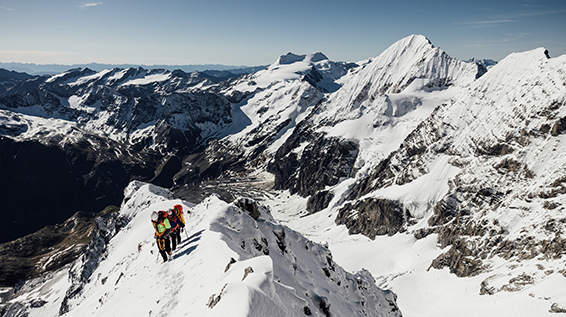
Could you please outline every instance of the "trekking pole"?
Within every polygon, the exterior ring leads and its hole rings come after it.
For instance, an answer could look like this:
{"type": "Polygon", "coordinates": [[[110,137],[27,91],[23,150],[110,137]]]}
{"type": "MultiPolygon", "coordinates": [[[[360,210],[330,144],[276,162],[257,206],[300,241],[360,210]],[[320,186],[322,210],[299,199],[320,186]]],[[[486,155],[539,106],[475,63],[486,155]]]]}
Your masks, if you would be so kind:
{"type": "Polygon", "coordinates": [[[189,238],[187,231],[188,230],[183,230],[185,233],[187,237],[187,241],[189,238]]]}
{"type": "Polygon", "coordinates": [[[157,257],[156,262],[159,263],[160,249],[159,243],[157,239],[156,238],[156,243],[158,247],[157,257]]]}

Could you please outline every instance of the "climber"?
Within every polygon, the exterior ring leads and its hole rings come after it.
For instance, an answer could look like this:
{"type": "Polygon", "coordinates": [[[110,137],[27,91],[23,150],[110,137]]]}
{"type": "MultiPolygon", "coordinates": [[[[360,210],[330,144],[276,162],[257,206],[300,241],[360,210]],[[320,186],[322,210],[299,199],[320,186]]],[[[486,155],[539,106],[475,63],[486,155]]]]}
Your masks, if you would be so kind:
{"type": "Polygon", "coordinates": [[[159,250],[164,262],[169,261],[171,254],[171,249],[170,240],[171,226],[165,212],[161,211],[159,213],[154,211],[151,215],[152,224],[155,230],[155,236],[159,250]]]}
{"type": "Polygon", "coordinates": [[[183,209],[181,205],[179,204],[178,204],[173,207],[173,210],[177,216],[181,221],[180,225],[183,230],[185,227],[185,222],[183,213],[183,209]]]}
{"type": "Polygon", "coordinates": [[[185,225],[184,220],[182,213],[182,205],[175,205],[173,208],[168,210],[168,219],[170,223],[172,228],[171,233],[172,245],[172,249],[175,250],[177,244],[180,244],[181,240],[181,231],[184,230],[185,225]]]}

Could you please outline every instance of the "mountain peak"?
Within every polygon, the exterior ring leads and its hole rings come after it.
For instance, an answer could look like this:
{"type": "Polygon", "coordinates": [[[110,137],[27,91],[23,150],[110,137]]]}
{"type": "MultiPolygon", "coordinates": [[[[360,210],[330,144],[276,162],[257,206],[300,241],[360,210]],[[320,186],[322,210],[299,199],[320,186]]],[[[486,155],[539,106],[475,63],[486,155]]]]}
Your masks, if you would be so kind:
{"type": "Polygon", "coordinates": [[[328,59],[323,53],[319,52],[312,54],[304,55],[306,54],[300,55],[298,55],[291,52],[290,52],[285,55],[279,56],[278,60],[274,63],[280,65],[285,65],[292,64],[297,62],[301,62],[314,63],[325,60],[329,60],[328,59]]]}
{"type": "Polygon", "coordinates": [[[386,51],[393,49],[407,49],[412,47],[415,48],[425,47],[428,48],[436,48],[429,39],[423,35],[417,34],[413,34],[399,40],[390,46],[386,51]]]}
{"type": "Polygon", "coordinates": [[[436,48],[429,39],[422,35],[410,35],[398,41],[392,45],[380,55],[400,56],[407,54],[421,54],[422,52],[430,50],[436,48]]]}
{"type": "Polygon", "coordinates": [[[518,69],[527,69],[538,68],[539,64],[549,60],[550,58],[547,50],[543,47],[540,47],[529,51],[513,53],[509,55],[495,65],[499,68],[518,69]]]}
{"type": "Polygon", "coordinates": [[[400,42],[404,40],[406,40],[411,43],[419,43],[428,44],[434,47],[434,46],[430,40],[426,37],[424,35],[418,34],[412,34],[399,41],[400,42]]]}

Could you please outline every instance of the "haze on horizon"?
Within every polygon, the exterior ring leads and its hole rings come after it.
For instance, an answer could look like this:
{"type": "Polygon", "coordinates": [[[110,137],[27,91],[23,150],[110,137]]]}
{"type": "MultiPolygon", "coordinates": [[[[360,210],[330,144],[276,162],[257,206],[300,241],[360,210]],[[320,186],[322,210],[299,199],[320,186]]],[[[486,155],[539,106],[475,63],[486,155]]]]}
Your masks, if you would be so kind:
{"type": "Polygon", "coordinates": [[[453,57],[464,60],[474,57],[500,60],[509,54],[544,47],[548,50],[552,58],[566,53],[566,2],[562,0],[489,1],[457,2],[443,0],[421,1],[326,0],[301,1],[297,0],[279,1],[233,0],[183,1],[177,0],[162,2],[138,0],[88,2],[67,0],[57,1],[33,1],[0,0],[0,62],[14,62],[44,64],[80,64],[89,63],[163,65],[214,64],[254,66],[270,64],[279,56],[288,52],[303,54],[322,52],[333,61],[357,61],[377,56],[393,43],[410,34],[422,34],[453,57]]]}

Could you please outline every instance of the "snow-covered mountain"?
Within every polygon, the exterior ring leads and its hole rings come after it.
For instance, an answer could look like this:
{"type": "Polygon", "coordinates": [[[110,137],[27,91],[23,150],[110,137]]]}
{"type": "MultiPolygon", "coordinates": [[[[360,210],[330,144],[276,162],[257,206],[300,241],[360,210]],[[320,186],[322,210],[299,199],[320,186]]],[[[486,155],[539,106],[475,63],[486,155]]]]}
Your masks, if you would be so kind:
{"type": "MultiPolygon", "coordinates": [[[[336,262],[352,272],[367,268],[376,278],[379,285],[396,291],[403,315],[474,316],[494,313],[502,316],[539,315],[566,311],[566,284],[564,278],[566,166],[563,135],[566,130],[566,56],[551,58],[544,48],[510,55],[497,64],[457,61],[421,35],[412,35],[400,40],[377,57],[355,63],[331,62],[322,52],[309,55],[286,54],[261,71],[218,83],[199,75],[159,70],[115,69],[98,72],[80,69],[49,77],[36,77],[4,84],[6,92],[0,100],[0,127],[7,145],[0,148],[5,163],[18,156],[8,149],[30,142],[62,146],[72,167],[81,162],[73,153],[87,153],[97,161],[73,175],[74,179],[110,184],[116,172],[126,170],[112,190],[125,185],[133,177],[171,188],[175,195],[196,202],[216,191],[228,198],[242,193],[270,206],[275,218],[315,241],[327,241],[336,262]],[[98,169],[102,162],[128,162],[128,168],[98,169]]],[[[106,187],[98,185],[95,197],[102,197],[106,187]]]]}
{"type": "Polygon", "coordinates": [[[56,140],[60,143],[76,143],[84,134],[92,134],[137,147],[151,146],[157,150],[164,148],[197,148],[224,126],[230,124],[230,104],[221,96],[199,92],[190,93],[188,89],[212,83],[209,79],[197,73],[187,74],[181,71],[148,70],[147,69],[115,69],[96,72],[86,69],[76,69],[40,80],[36,78],[30,79],[34,83],[24,83],[8,91],[15,93],[1,99],[2,121],[6,131],[13,131],[10,135],[17,139],[42,139],[46,141],[56,140]],[[48,123],[43,122],[37,118],[48,119],[48,123]],[[167,142],[166,138],[174,138],[173,142],[167,142]]]}
{"type": "MultiPolygon", "coordinates": [[[[292,228],[333,242],[330,247],[352,269],[365,265],[373,272],[391,272],[381,280],[400,294],[400,306],[406,314],[416,314],[431,301],[459,303],[430,309],[430,314],[486,315],[495,312],[499,315],[540,315],[565,311],[566,304],[564,272],[565,228],[564,189],[563,182],[566,165],[563,142],[566,88],[566,56],[550,59],[544,48],[510,55],[481,77],[455,90],[450,99],[439,99],[433,111],[414,127],[391,152],[364,155],[362,146],[355,166],[361,166],[356,174],[324,189],[322,212],[308,220],[290,218],[292,228]],[[432,275],[447,281],[444,270],[467,280],[453,283],[454,293],[449,294],[429,288],[424,297],[414,296],[412,286],[429,282],[432,275]],[[385,251],[378,251],[368,259],[362,259],[346,247],[360,244],[385,251]],[[327,222],[328,218],[348,228],[349,235],[363,234],[374,241],[358,242],[360,238],[339,238],[343,231],[327,222]],[[408,253],[393,254],[400,244],[408,253]],[[403,295],[412,298],[413,302],[403,302],[403,295]],[[367,163],[365,157],[376,159],[372,165],[367,163]],[[382,260],[384,254],[390,257],[389,261],[382,260]],[[411,260],[413,265],[398,263],[411,260]]],[[[355,136],[359,131],[343,129],[343,134],[355,136]]],[[[330,131],[340,125],[330,125],[330,131]]]]}
{"type": "Polygon", "coordinates": [[[93,240],[85,253],[71,266],[40,279],[30,281],[20,287],[4,310],[3,316],[83,316],[87,315],[104,316],[133,315],[170,316],[401,316],[392,292],[378,289],[371,274],[366,270],[353,274],[347,272],[333,261],[331,252],[327,248],[276,222],[267,208],[247,198],[238,199],[231,205],[212,195],[197,205],[173,199],[171,191],[148,184],[133,182],[128,186],[119,214],[106,219],[99,218],[93,240]],[[149,218],[152,211],[168,208],[180,202],[186,211],[186,235],[174,254],[174,260],[163,263],[158,255],[149,218]]]}
{"type": "Polygon", "coordinates": [[[434,46],[424,36],[410,36],[396,43],[379,56],[374,59],[363,62],[360,67],[352,70],[338,81],[343,87],[320,102],[305,121],[293,133],[280,148],[270,169],[275,175],[275,186],[280,189],[289,188],[305,197],[313,194],[329,185],[336,185],[341,178],[353,176],[358,169],[363,169],[362,173],[391,151],[395,149],[408,134],[441,103],[447,100],[461,87],[467,85],[475,80],[478,69],[476,65],[458,61],[434,46]],[[325,157],[326,152],[338,153],[331,156],[335,162],[313,160],[319,157],[325,157]],[[329,181],[320,182],[322,172],[329,181]]]}

